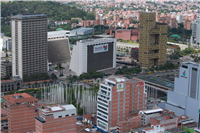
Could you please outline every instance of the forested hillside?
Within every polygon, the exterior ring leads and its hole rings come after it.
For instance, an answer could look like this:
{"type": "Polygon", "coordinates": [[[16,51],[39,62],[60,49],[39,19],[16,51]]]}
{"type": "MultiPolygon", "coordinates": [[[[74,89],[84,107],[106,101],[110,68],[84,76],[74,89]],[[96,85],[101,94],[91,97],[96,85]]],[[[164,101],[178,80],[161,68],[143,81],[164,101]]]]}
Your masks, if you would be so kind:
{"type": "Polygon", "coordinates": [[[14,15],[21,14],[26,14],[39,13],[47,15],[48,19],[59,21],[64,20],[71,20],[71,18],[73,18],[78,17],[83,19],[84,20],[94,20],[95,18],[95,13],[92,12],[90,13],[84,11],[76,8],[77,7],[73,7],[56,2],[46,1],[48,2],[42,1],[29,1],[31,2],[23,1],[17,1],[13,2],[1,2],[1,32],[4,32],[6,36],[11,36],[10,25],[9,21],[11,20],[10,17],[14,15]]]}
{"type": "Polygon", "coordinates": [[[13,15],[31,13],[40,13],[45,14],[49,17],[47,18],[51,18],[54,20],[69,20],[74,17],[79,17],[85,20],[89,19],[87,20],[95,19],[95,14],[93,13],[88,13],[82,10],[75,8],[77,7],[72,7],[56,2],[46,1],[48,2],[40,1],[34,1],[28,2],[24,1],[24,2],[19,1],[17,2],[8,2],[6,3],[2,2],[1,5],[1,17],[7,17],[13,15]]]}

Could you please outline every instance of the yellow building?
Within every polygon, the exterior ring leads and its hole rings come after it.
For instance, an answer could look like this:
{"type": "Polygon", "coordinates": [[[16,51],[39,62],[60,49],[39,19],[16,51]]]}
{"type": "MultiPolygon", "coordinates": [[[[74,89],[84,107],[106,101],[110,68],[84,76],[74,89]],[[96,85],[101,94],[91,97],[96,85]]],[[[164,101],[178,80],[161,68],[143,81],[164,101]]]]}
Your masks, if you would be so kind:
{"type": "Polygon", "coordinates": [[[167,24],[160,23],[156,23],[156,13],[150,13],[146,12],[148,13],[141,13],[140,16],[140,30],[139,49],[139,62],[142,67],[150,67],[160,65],[165,63],[166,62],[166,58],[167,40],[167,31],[168,29],[167,24]]]}

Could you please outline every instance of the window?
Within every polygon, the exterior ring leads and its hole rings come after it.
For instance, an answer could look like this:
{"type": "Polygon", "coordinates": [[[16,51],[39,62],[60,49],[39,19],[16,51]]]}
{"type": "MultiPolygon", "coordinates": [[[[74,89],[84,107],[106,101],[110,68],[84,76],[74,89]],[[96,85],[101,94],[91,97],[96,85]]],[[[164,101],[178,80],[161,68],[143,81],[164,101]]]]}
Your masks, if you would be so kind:
{"type": "Polygon", "coordinates": [[[73,114],[75,113],[71,114],[72,116],[76,114],[73,114]]]}
{"type": "Polygon", "coordinates": [[[64,116],[66,117],[70,116],[68,115],[68,114],[64,116]]]}
{"type": "Polygon", "coordinates": [[[58,116],[58,118],[62,118],[62,116],[58,116]]]}

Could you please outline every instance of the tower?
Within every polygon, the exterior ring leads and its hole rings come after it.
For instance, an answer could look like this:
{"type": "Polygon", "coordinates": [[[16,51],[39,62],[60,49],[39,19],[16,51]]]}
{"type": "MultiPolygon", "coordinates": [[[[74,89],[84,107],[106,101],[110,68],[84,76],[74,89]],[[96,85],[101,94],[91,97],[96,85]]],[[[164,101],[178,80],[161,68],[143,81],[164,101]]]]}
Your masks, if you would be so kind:
{"type": "Polygon", "coordinates": [[[166,57],[167,31],[167,24],[156,23],[156,13],[141,13],[140,16],[140,36],[139,45],[140,43],[139,50],[139,62],[142,67],[150,67],[160,65],[165,63],[166,61],[166,57]]]}
{"type": "Polygon", "coordinates": [[[35,14],[31,15],[16,15],[11,18],[12,19],[11,23],[12,27],[11,26],[12,38],[12,76],[19,75],[22,79],[24,75],[30,75],[38,73],[42,73],[47,72],[47,16],[42,14],[35,14]]]}

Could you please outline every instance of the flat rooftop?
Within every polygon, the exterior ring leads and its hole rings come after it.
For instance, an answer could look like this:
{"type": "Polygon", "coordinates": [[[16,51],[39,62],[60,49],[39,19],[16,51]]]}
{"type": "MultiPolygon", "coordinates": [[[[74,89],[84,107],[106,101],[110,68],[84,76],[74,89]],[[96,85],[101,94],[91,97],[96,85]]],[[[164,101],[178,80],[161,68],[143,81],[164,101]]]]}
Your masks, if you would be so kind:
{"type": "Polygon", "coordinates": [[[35,17],[48,17],[46,15],[42,14],[22,14],[24,15],[19,14],[11,17],[12,18],[22,18],[35,17]]]}
{"type": "Polygon", "coordinates": [[[157,77],[153,76],[145,77],[140,76],[142,77],[137,77],[137,78],[150,83],[160,86],[167,88],[171,90],[175,89],[174,88],[174,82],[169,80],[157,77]]]}
{"type": "Polygon", "coordinates": [[[74,106],[75,105],[70,104],[68,105],[57,105],[47,106],[43,106],[42,112],[43,111],[45,113],[50,113],[64,111],[76,109],[74,106]]]}
{"type": "Polygon", "coordinates": [[[3,96],[3,100],[8,101],[13,104],[25,102],[29,102],[38,101],[38,99],[26,93],[17,93],[19,94],[14,94],[3,96]]]}

